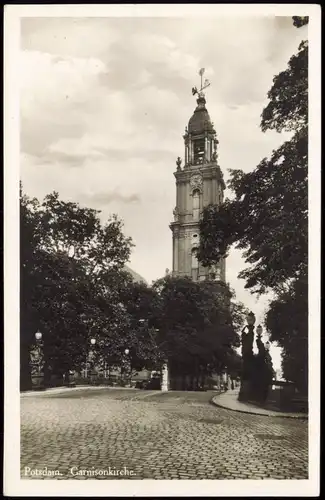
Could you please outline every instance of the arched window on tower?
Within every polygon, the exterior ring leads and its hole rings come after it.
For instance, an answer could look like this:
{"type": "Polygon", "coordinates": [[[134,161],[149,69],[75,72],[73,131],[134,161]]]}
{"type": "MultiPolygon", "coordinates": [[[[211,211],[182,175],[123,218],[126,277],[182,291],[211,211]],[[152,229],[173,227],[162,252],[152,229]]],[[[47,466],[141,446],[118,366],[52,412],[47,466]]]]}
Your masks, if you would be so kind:
{"type": "Polygon", "coordinates": [[[200,191],[197,189],[195,189],[192,194],[193,204],[193,219],[194,221],[198,221],[199,220],[200,212],[200,191]]]}
{"type": "Polygon", "coordinates": [[[193,141],[194,149],[194,164],[200,164],[204,163],[205,149],[205,139],[203,138],[201,139],[195,139],[197,140],[193,141]]]}

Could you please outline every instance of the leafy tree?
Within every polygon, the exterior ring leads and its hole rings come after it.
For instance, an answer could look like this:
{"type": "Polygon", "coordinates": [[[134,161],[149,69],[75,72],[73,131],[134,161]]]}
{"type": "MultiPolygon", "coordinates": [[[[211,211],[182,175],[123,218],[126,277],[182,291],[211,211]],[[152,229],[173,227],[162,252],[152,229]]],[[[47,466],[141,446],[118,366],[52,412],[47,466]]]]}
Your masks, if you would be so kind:
{"type": "Polygon", "coordinates": [[[32,304],[30,299],[31,293],[35,286],[36,273],[34,267],[38,257],[37,250],[40,239],[38,214],[36,209],[37,203],[37,199],[28,199],[22,192],[22,186],[20,186],[20,261],[21,265],[20,272],[20,384],[22,390],[30,388],[31,384],[31,380],[29,352],[30,347],[34,340],[34,334],[38,327],[36,318],[34,317],[32,304]]]}
{"type": "Polygon", "coordinates": [[[231,170],[231,179],[228,185],[235,195],[234,200],[226,200],[222,207],[210,206],[205,210],[200,226],[201,237],[198,257],[204,265],[216,263],[229,249],[233,244],[244,252],[244,256],[250,267],[240,272],[239,277],[246,280],[246,287],[254,292],[263,293],[270,289],[277,290],[289,281],[306,272],[308,253],[307,231],[308,195],[307,183],[308,125],[308,42],[301,42],[298,53],[290,59],[287,69],[274,77],[273,85],[268,94],[269,103],[263,111],[261,124],[262,130],[292,131],[294,135],[277,150],[273,152],[270,159],[263,159],[254,171],[247,173],[237,170],[231,170]]]}
{"type": "Polygon", "coordinates": [[[194,282],[189,278],[166,276],[154,283],[153,287],[158,293],[161,299],[158,341],[162,352],[162,356],[168,359],[171,375],[191,375],[196,378],[220,371],[225,368],[227,361],[232,354],[234,345],[238,344],[238,338],[232,325],[229,307],[229,300],[230,292],[227,288],[221,289],[213,282],[194,282]]]}
{"type": "Polygon", "coordinates": [[[234,351],[229,357],[227,367],[227,371],[229,375],[230,375],[232,379],[239,378],[241,377],[242,369],[242,358],[240,354],[238,352],[234,351]]]}
{"type": "Polygon", "coordinates": [[[57,192],[53,192],[45,197],[44,202],[38,206],[42,220],[42,247],[48,251],[63,252],[81,262],[87,272],[93,279],[114,268],[121,269],[129,258],[132,245],[131,238],[125,237],[122,231],[123,223],[116,215],[112,215],[106,223],[102,224],[99,217],[100,211],[82,207],[78,203],[61,201],[57,192]]]}
{"type": "Polygon", "coordinates": [[[32,296],[26,300],[32,300],[31,304],[33,309],[34,319],[43,333],[44,352],[46,367],[54,374],[66,374],[71,369],[79,369],[84,362],[87,347],[88,335],[87,323],[81,320],[85,310],[94,315],[96,306],[91,301],[91,291],[90,282],[86,280],[83,268],[65,254],[60,255],[41,252],[37,279],[32,296]]]}
{"type": "Polygon", "coordinates": [[[21,376],[22,388],[28,387],[30,382],[29,363],[29,350],[34,341],[34,332],[41,328],[43,335],[45,359],[47,368],[58,374],[80,367],[84,364],[89,347],[89,338],[108,326],[109,320],[116,312],[114,306],[119,302],[119,293],[123,283],[130,278],[121,270],[130,255],[131,241],[122,234],[122,222],[114,215],[106,224],[101,225],[98,211],[81,208],[78,204],[60,201],[57,193],[47,196],[41,205],[36,199],[29,199],[21,190],[21,376]]]}
{"type": "Polygon", "coordinates": [[[115,368],[120,367],[128,359],[131,369],[136,372],[145,368],[150,369],[159,364],[159,350],[157,349],[156,334],[157,319],[159,314],[159,299],[155,290],[142,283],[135,283],[129,277],[119,294],[120,302],[116,306],[115,314],[110,316],[115,319],[111,323],[108,328],[102,328],[99,334],[99,340],[97,344],[97,362],[107,363],[110,367],[115,368]],[[129,349],[129,354],[125,357],[125,349],[129,349]]]}
{"type": "Polygon", "coordinates": [[[239,336],[241,333],[242,329],[246,323],[246,318],[250,311],[242,302],[236,300],[236,296],[235,292],[232,288],[230,291],[231,295],[231,319],[233,327],[237,335],[238,341],[239,343],[239,336]]]}
{"type": "Polygon", "coordinates": [[[272,301],[266,316],[266,326],[271,335],[271,340],[279,343],[283,347],[282,366],[283,375],[285,379],[296,383],[300,390],[307,393],[308,385],[308,281],[306,275],[292,283],[288,290],[282,292],[272,301]]]}
{"type": "MultiPolygon", "coordinates": [[[[205,266],[217,263],[221,257],[227,254],[233,244],[242,251],[248,267],[239,273],[239,277],[246,280],[245,286],[253,293],[264,293],[272,289],[276,297],[272,303],[267,318],[268,331],[284,350],[283,357],[283,368],[287,376],[301,385],[306,378],[307,364],[306,346],[301,339],[307,339],[307,321],[300,321],[294,330],[292,318],[308,315],[307,267],[308,263],[308,82],[308,42],[304,41],[299,44],[298,53],[290,58],[287,68],[274,77],[272,86],[268,94],[269,103],[262,112],[261,121],[261,128],[264,133],[268,130],[285,131],[291,133],[290,139],[284,142],[268,159],[264,158],[252,172],[246,173],[239,170],[230,170],[231,176],[228,186],[234,194],[233,200],[227,199],[221,207],[209,206],[204,212],[200,227],[200,245],[198,258],[205,266]]],[[[308,17],[295,16],[292,21],[297,28],[308,24],[308,17]]]]}

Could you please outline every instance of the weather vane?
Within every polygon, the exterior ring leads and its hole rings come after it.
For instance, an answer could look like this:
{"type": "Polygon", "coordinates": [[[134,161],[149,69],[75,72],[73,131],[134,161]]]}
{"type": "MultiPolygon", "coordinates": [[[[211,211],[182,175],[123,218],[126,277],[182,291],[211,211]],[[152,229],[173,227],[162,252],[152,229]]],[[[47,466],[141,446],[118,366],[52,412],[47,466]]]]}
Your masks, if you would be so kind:
{"type": "Polygon", "coordinates": [[[203,90],[210,86],[210,83],[208,79],[205,79],[204,84],[203,81],[203,75],[205,71],[205,68],[201,68],[199,72],[199,74],[201,78],[201,86],[199,91],[197,88],[198,87],[193,87],[192,90],[192,95],[198,94],[199,96],[203,95],[203,90]]]}

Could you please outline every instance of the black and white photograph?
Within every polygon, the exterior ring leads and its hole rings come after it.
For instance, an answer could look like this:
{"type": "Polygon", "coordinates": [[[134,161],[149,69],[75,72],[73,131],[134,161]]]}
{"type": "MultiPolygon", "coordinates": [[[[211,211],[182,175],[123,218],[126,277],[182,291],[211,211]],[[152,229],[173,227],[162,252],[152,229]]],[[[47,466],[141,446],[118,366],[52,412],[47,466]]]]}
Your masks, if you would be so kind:
{"type": "Polygon", "coordinates": [[[317,495],[319,491],[320,189],[320,6],[316,5],[89,5],[5,6],[5,253],[5,493],[9,495],[102,496],[258,496],[317,495]]]}

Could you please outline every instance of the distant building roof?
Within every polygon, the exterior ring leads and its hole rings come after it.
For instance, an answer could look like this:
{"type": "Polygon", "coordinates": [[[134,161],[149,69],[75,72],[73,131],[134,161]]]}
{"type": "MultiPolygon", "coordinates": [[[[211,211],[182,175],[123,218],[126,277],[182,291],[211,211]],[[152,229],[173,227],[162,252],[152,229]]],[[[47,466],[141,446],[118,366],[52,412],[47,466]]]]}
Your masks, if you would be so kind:
{"type": "Polygon", "coordinates": [[[141,283],[148,284],[146,280],[144,278],[129,267],[126,264],[124,267],[125,271],[126,271],[132,276],[133,280],[137,283],[141,283]]]}

